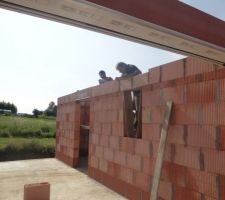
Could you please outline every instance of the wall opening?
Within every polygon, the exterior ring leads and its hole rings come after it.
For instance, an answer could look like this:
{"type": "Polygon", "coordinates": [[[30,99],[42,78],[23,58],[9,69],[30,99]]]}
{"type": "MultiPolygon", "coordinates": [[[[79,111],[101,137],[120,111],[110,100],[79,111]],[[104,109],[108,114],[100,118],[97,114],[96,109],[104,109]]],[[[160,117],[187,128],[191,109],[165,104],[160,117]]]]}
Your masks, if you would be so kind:
{"type": "Polygon", "coordinates": [[[142,91],[140,90],[130,90],[124,92],[124,136],[127,137],[138,138],[142,138],[142,91]]]}
{"type": "Polygon", "coordinates": [[[90,103],[89,99],[87,99],[79,101],[80,105],[80,138],[79,143],[80,141],[79,148],[79,158],[80,162],[79,165],[82,170],[87,171],[88,163],[88,157],[89,139],[89,131],[90,113],[90,103]]]}

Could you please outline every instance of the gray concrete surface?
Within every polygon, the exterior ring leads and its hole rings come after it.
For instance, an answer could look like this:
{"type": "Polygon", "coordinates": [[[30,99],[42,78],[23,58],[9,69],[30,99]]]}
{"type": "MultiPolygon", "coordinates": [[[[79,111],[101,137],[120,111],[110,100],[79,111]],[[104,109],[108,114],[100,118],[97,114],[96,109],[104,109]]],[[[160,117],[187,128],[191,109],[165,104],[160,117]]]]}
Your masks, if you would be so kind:
{"type": "Polygon", "coordinates": [[[125,198],[116,193],[99,183],[88,177],[82,170],[78,170],[71,168],[59,161],[55,159],[37,159],[35,160],[16,161],[8,162],[0,162],[0,200],[23,200],[23,189],[25,184],[43,182],[49,182],[51,185],[51,200],[76,200],[80,199],[85,200],[124,200],[125,198]]]}

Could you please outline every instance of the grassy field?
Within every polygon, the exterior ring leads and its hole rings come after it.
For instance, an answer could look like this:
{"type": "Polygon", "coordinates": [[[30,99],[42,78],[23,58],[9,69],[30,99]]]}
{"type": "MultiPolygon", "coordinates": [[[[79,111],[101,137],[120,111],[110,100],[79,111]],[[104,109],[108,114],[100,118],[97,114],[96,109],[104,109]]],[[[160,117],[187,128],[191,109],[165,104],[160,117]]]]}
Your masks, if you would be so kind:
{"type": "Polygon", "coordinates": [[[54,137],[55,135],[55,130],[56,124],[55,119],[49,118],[43,118],[45,119],[39,118],[29,118],[25,117],[9,116],[0,116],[0,137],[45,137],[43,138],[50,137],[54,137]]]}
{"type": "Polygon", "coordinates": [[[0,161],[16,160],[23,159],[29,159],[49,157],[53,157],[55,149],[55,129],[56,123],[54,118],[33,118],[10,116],[0,116],[0,161]]]}

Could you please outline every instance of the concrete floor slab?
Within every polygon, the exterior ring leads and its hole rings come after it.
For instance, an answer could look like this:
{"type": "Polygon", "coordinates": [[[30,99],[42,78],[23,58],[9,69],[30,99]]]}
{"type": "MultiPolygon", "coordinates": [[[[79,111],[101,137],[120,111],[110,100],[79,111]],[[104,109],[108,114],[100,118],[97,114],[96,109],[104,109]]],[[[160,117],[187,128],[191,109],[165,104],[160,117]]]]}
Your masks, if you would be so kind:
{"type": "Polygon", "coordinates": [[[25,160],[21,161],[1,162],[0,165],[0,200],[23,200],[23,189],[25,184],[35,183],[42,182],[49,182],[51,185],[51,200],[76,200],[80,199],[85,200],[125,200],[125,198],[114,192],[101,184],[90,178],[84,173],[79,170],[71,168],[63,163],[56,159],[50,158],[52,159],[45,159],[25,160]]]}

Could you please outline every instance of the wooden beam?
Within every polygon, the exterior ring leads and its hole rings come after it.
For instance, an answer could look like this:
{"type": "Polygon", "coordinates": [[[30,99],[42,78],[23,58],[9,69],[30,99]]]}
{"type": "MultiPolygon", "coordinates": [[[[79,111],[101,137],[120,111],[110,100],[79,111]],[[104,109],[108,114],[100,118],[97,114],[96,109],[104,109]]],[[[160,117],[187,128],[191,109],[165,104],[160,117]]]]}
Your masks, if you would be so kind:
{"type": "Polygon", "coordinates": [[[0,0],[0,7],[60,22],[99,32],[148,45],[159,48],[186,55],[191,55],[196,56],[222,64],[225,64],[225,22],[192,7],[178,1],[154,0],[96,0],[56,0],[52,1],[48,0],[0,0]]]}
{"type": "Polygon", "coordinates": [[[168,132],[168,127],[169,125],[172,108],[173,103],[171,102],[167,102],[166,105],[166,109],[164,117],[163,125],[161,131],[161,136],[159,145],[158,150],[157,160],[156,161],[154,174],[152,186],[151,191],[151,200],[157,200],[158,195],[158,191],[160,182],[162,168],[164,156],[166,144],[168,132]]]}

